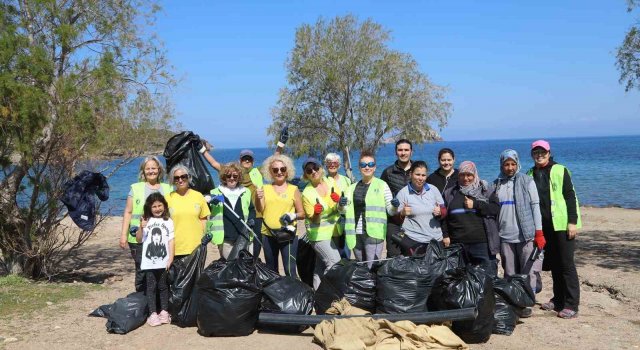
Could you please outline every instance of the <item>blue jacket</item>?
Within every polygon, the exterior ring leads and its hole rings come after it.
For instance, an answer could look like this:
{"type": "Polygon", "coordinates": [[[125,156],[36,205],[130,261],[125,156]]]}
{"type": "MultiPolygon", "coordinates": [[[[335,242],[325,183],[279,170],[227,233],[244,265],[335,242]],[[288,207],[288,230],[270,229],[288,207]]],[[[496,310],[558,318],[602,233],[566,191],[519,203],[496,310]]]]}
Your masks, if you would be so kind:
{"type": "Polygon", "coordinates": [[[102,201],[106,201],[109,197],[109,187],[105,176],[100,173],[95,173],[85,170],[71,180],[67,181],[64,186],[64,192],[61,200],[67,208],[69,215],[72,219],[82,230],[89,231],[94,230],[96,212],[94,194],[102,201]]]}

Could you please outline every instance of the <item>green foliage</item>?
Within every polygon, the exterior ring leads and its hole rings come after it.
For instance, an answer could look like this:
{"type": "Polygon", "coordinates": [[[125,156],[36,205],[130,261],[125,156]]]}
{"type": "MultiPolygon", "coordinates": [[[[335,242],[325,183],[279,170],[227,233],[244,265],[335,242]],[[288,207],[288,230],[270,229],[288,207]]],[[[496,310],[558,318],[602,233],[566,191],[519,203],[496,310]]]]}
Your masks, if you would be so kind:
{"type": "MultiPolygon", "coordinates": [[[[630,28],[617,52],[616,59],[616,65],[620,73],[619,82],[624,85],[627,92],[635,88],[640,89],[640,25],[638,22],[630,28]]],[[[630,12],[634,11],[637,7],[639,3],[635,0],[627,0],[628,5],[627,10],[630,12]]]]}
{"type": "Polygon", "coordinates": [[[283,125],[290,125],[292,135],[288,144],[296,155],[310,154],[322,154],[332,150],[340,150],[346,153],[348,149],[376,149],[383,140],[404,137],[418,143],[432,140],[438,137],[436,129],[445,127],[452,107],[445,99],[446,89],[433,83],[419,68],[412,56],[389,48],[390,33],[380,25],[368,19],[361,22],[351,15],[344,17],[337,17],[328,22],[320,18],[314,25],[305,24],[296,30],[294,47],[287,61],[287,86],[281,90],[278,104],[272,111],[273,122],[268,132],[275,137],[283,125]]]}

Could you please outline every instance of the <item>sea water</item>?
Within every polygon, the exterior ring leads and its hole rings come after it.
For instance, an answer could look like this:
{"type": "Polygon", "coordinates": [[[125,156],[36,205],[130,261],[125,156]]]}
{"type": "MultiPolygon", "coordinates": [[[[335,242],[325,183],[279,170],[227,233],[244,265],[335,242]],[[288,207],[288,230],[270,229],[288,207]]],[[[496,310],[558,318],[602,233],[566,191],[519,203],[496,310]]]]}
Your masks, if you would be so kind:
{"type": "MultiPolygon", "coordinates": [[[[640,136],[616,136],[610,137],[557,138],[546,139],[550,142],[555,161],[568,167],[581,205],[604,207],[609,206],[617,206],[627,208],[640,208],[640,136]]],[[[514,149],[519,153],[522,166],[522,172],[526,172],[533,164],[530,154],[530,146],[532,139],[512,140],[462,141],[445,141],[414,146],[413,160],[423,160],[427,162],[430,173],[438,167],[437,156],[439,149],[446,147],[454,149],[456,166],[466,159],[476,163],[481,178],[492,182],[499,173],[499,154],[506,149],[514,149]]],[[[137,181],[137,176],[142,157],[122,167],[109,178],[110,192],[110,199],[101,205],[101,211],[113,215],[122,215],[131,184],[137,181]]],[[[376,176],[380,176],[383,170],[395,161],[395,145],[387,144],[378,149],[376,156],[377,165],[376,176]]],[[[222,163],[238,160],[240,149],[213,149],[212,156],[222,163]]],[[[253,148],[257,166],[262,165],[262,161],[272,154],[273,150],[265,148],[253,148]]],[[[350,154],[355,177],[359,178],[360,174],[357,166],[359,151],[355,151],[350,154]]],[[[301,164],[305,156],[295,160],[296,176],[302,176],[301,164]]],[[[209,168],[217,186],[219,182],[217,171],[209,168]]],[[[344,168],[339,171],[344,174],[344,168]]]]}

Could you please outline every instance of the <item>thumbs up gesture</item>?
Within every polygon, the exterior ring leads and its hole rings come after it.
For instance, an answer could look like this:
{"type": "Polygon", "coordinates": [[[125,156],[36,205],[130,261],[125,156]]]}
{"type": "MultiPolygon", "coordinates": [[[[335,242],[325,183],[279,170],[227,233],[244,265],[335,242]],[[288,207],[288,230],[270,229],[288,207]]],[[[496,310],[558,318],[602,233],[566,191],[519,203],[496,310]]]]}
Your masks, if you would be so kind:
{"type": "Polygon", "coordinates": [[[348,200],[346,196],[345,198],[344,191],[342,191],[341,196],[339,200],[339,206],[344,207],[348,204],[348,200]]]}
{"type": "Polygon", "coordinates": [[[316,198],[316,204],[314,206],[314,214],[317,215],[321,214],[324,208],[323,207],[320,203],[318,198],[316,198]]]}
{"type": "Polygon", "coordinates": [[[412,210],[408,203],[404,203],[404,206],[402,210],[402,215],[406,217],[409,216],[411,216],[412,210]]]}
{"type": "Polygon", "coordinates": [[[334,191],[334,187],[332,187],[330,196],[332,200],[336,203],[338,203],[340,199],[340,196],[334,191]]]}
{"type": "Polygon", "coordinates": [[[474,204],[474,203],[473,199],[467,196],[465,196],[464,203],[465,208],[468,209],[472,209],[474,204]]]}

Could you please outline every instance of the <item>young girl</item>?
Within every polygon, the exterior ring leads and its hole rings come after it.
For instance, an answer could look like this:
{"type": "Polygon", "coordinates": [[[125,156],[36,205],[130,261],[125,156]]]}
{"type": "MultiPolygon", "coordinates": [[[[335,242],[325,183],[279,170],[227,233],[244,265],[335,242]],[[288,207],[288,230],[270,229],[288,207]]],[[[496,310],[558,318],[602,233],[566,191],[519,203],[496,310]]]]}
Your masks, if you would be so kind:
{"type": "Polygon", "coordinates": [[[143,244],[143,250],[141,268],[146,273],[146,293],[151,314],[146,322],[152,327],[171,322],[170,316],[168,312],[168,305],[169,293],[166,279],[167,271],[172,263],[174,256],[174,228],[173,221],[169,218],[168,205],[163,195],[159,193],[153,193],[147,197],[144,207],[144,215],[136,235],[137,242],[143,244]],[[160,312],[158,313],[156,302],[159,293],[160,303],[160,312]]]}

